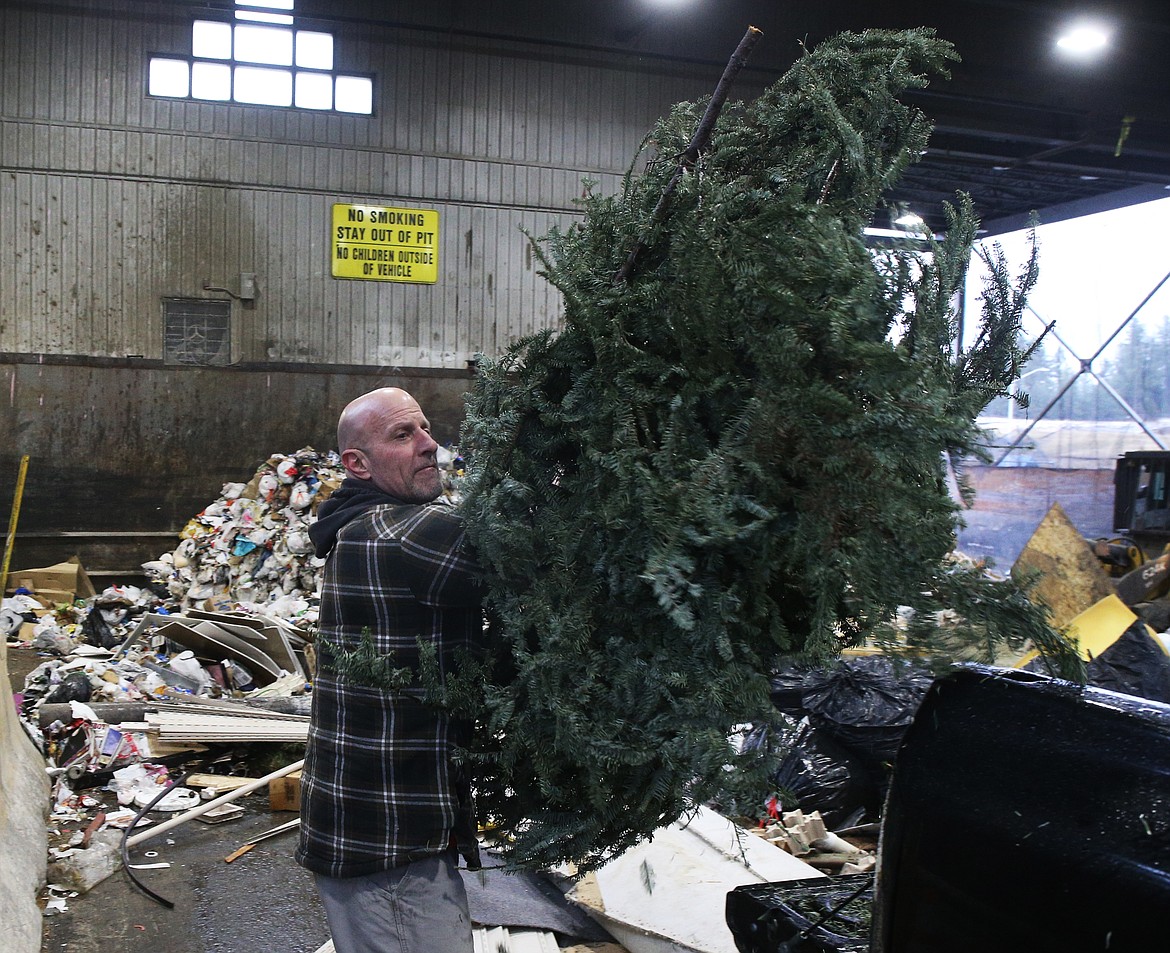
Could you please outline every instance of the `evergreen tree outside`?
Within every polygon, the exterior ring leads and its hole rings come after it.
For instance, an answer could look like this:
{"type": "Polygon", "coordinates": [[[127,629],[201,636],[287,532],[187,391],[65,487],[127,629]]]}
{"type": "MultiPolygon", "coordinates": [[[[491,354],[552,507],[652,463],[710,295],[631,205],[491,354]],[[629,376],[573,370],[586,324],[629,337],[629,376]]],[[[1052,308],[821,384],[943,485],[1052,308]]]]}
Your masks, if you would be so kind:
{"type": "MultiPolygon", "coordinates": [[[[1107,354],[1102,376],[1112,384],[1120,395],[1139,415],[1148,420],[1155,420],[1166,416],[1168,412],[1170,393],[1166,360],[1167,346],[1170,342],[1170,316],[1163,315],[1159,321],[1133,321],[1107,354]]],[[[1128,419],[1123,409],[1114,401],[1114,409],[1105,415],[1106,419],[1128,419]]]]}
{"type": "Polygon", "coordinates": [[[1030,354],[1018,339],[1023,302],[1036,277],[1035,257],[1014,277],[1001,256],[988,254],[980,333],[974,345],[955,353],[955,305],[976,233],[970,202],[957,195],[947,232],[924,262],[906,248],[874,259],[862,237],[884,193],[925,148],[930,123],[898,97],[945,73],[954,51],[929,30],[843,34],[807,53],[759,100],[725,109],[699,162],[679,179],[664,219],[653,214],[703,111],[703,103],[682,103],[657,125],[646,144],[658,157],[613,196],[586,194],[583,223],[535,242],[546,276],[564,295],[564,331],[535,334],[480,365],[461,442],[470,462],[463,503],[469,531],[486,571],[496,649],[447,689],[447,703],[473,711],[483,727],[474,758],[482,814],[508,833],[504,854],[514,866],[541,867],[570,861],[587,871],[725,789],[730,771],[765,786],[769,766],[758,752],[737,756],[728,739],[735,726],[769,716],[768,675],[779,658],[826,660],[870,639],[895,648],[888,624],[898,606],[914,606],[916,623],[896,648],[928,651],[935,659],[983,658],[1031,639],[1075,676],[1078,661],[1038,608],[1012,582],[995,582],[950,560],[961,509],[948,491],[948,465],[980,450],[976,418],[992,399],[1007,394],[1030,354]],[[639,241],[646,247],[628,279],[614,279],[639,241]],[[958,614],[959,624],[943,629],[930,622],[942,608],[958,614]]]}

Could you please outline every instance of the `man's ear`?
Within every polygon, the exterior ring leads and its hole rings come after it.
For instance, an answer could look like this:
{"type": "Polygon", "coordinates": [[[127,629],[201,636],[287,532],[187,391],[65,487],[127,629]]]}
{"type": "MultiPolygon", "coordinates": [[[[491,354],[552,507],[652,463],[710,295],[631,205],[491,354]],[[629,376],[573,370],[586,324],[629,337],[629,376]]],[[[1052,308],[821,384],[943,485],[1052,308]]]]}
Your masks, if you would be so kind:
{"type": "Polygon", "coordinates": [[[346,449],[340,453],[341,461],[347,472],[359,479],[370,479],[370,473],[365,455],[359,449],[346,449]]]}

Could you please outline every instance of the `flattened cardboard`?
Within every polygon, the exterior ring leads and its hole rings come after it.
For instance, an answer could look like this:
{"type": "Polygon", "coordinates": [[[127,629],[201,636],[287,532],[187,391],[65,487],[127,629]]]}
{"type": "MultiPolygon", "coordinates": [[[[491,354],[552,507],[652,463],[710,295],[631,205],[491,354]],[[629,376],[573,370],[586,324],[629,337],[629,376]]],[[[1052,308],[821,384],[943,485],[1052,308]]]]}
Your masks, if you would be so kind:
{"type": "Polygon", "coordinates": [[[206,610],[192,609],[187,614],[187,618],[210,621],[221,628],[256,646],[288,673],[305,676],[304,668],[282,628],[270,620],[233,612],[214,612],[206,610]]]}
{"type": "Polygon", "coordinates": [[[205,620],[194,621],[183,616],[146,612],[134,630],[118,650],[116,654],[122,654],[150,629],[157,627],[156,634],[193,651],[202,661],[219,662],[226,658],[239,662],[249,670],[258,686],[269,685],[281,676],[281,668],[271,657],[246,641],[205,620]]]}
{"type": "Polygon", "coordinates": [[[173,622],[159,629],[159,634],[194,651],[196,656],[206,661],[218,661],[228,657],[245,664],[252,673],[258,686],[268,684],[280,677],[280,668],[269,656],[253,646],[209,622],[201,621],[193,624],[173,622]]]}
{"type": "Polygon", "coordinates": [[[55,602],[72,602],[76,598],[88,598],[96,595],[96,590],[84,569],[78,556],[74,555],[66,561],[45,567],[14,571],[10,572],[8,579],[8,592],[14,592],[17,588],[24,587],[35,593],[46,594],[53,593],[55,602]],[[57,594],[66,594],[66,598],[56,598],[57,594]]]}

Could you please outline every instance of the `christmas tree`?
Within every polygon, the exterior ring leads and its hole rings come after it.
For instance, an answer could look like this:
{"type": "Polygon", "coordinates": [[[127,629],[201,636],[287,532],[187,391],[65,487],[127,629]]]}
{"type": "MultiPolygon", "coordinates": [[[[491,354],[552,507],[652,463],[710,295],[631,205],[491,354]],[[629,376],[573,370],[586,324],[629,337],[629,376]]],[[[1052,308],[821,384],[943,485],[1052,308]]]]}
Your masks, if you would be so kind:
{"type": "Polygon", "coordinates": [[[484,728],[474,758],[482,814],[510,833],[504,851],[515,866],[596,865],[721,791],[730,771],[760,771],[759,754],[736,755],[728,740],[734,726],[768,717],[768,674],[781,656],[826,660],[880,632],[900,606],[952,609],[963,621],[943,633],[918,624],[910,641],[939,658],[977,657],[1030,638],[1052,653],[1070,656],[1039,610],[1014,587],[950,563],[961,508],[948,491],[948,466],[979,450],[978,412],[1011,387],[1028,355],[1017,343],[1024,298],[1035,279],[1035,256],[1017,277],[992,253],[978,341],[957,351],[955,305],[976,236],[969,200],[957,195],[945,237],[929,241],[929,255],[904,247],[874,255],[862,236],[891,185],[926,147],[930,123],[899,97],[945,73],[953,48],[923,29],[845,34],[818,45],[755,102],[725,107],[702,149],[689,151],[707,103],[681,103],[653,129],[645,147],[656,156],[611,196],[587,193],[582,223],[536,241],[545,274],[564,296],[564,330],[535,334],[479,367],[461,442],[471,460],[463,509],[489,584],[494,651],[468,675],[463,698],[484,728]]]}

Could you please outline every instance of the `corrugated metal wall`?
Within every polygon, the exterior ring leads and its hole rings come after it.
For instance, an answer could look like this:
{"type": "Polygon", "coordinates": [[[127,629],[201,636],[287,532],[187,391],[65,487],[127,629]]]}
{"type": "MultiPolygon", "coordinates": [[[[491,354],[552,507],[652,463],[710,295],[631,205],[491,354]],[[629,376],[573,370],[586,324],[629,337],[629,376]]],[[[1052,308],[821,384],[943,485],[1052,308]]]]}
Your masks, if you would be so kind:
{"type": "Polygon", "coordinates": [[[6,521],[20,455],[31,457],[12,566],[26,568],[77,553],[91,573],[116,576],[169,548],[159,540],[212,500],[223,482],[246,480],[270,454],[329,448],[338,412],[350,399],[376,386],[406,386],[418,396],[443,442],[458,440],[470,356],[501,353],[518,336],[559,324],[559,295],[540,278],[526,237],[573,221],[585,177],[613,192],[653,121],[677,101],[709,94],[720,69],[599,51],[588,42],[547,45],[489,36],[493,13],[450,0],[433,0],[433,8],[363,1],[297,0],[297,14],[317,13],[309,28],[334,33],[337,70],[374,76],[375,116],[365,117],[276,108],[152,99],[145,92],[149,55],[190,53],[192,18],[212,8],[179,0],[93,0],[69,5],[10,1],[0,5],[0,394],[0,521],[6,521]],[[331,207],[335,202],[435,209],[440,214],[439,279],[433,286],[331,278],[331,207]],[[255,302],[231,301],[231,366],[211,368],[164,363],[164,299],[232,300],[206,284],[238,292],[241,273],[256,274],[255,302]],[[390,7],[410,24],[385,25],[390,7]]]}
{"type": "Polygon", "coordinates": [[[523,229],[537,235],[571,220],[586,176],[612,192],[652,121],[680,97],[701,95],[713,78],[684,79],[663,69],[637,70],[613,56],[574,55],[518,43],[453,40],[427,32],[339,23],[334,28],[338,69],[375,75],[374,117],[317,114],[299,110],[152,99],[144,93],[148,55],[189,53],[191,9],[185,5],[90,3],[83,12],[45,12],[43,5],[0,9],[0,350],[13,353],[162,357],[162,298],[224,296],[204,284],[236,290],[241,272],[258,276],[255,305],[233,307],[232,361],[460,368],[477,352],[498,353],[517,336],[558,323],[559,297],[538,275],[523,229]],[[335,201],[437,209],[440,216],[440,277],[434,286],[330,277],[330,211],[335,201]]]}

